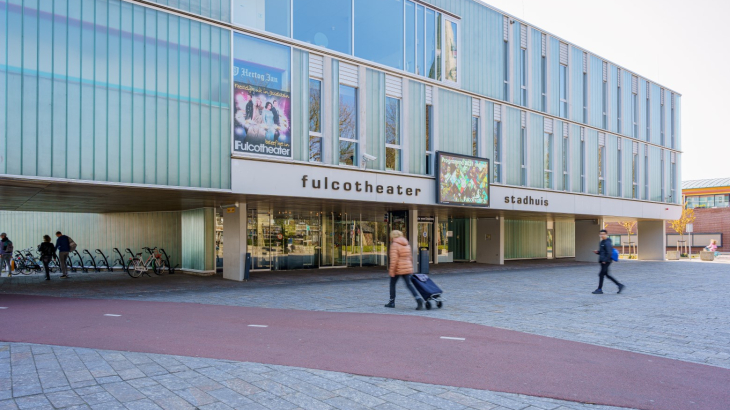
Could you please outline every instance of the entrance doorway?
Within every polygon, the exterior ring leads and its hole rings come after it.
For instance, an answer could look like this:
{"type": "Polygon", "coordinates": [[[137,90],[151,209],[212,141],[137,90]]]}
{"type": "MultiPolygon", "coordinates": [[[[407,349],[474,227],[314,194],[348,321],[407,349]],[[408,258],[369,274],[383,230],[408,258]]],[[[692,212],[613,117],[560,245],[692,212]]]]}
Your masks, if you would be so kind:
{"type": "Polygon", "coordinates": [[[429,263],[433,263],[433,240],[434,236],[433,225],[434,225],[432,221],[426,222],[422,222],[419,216],[419,221],[417,227],[417,241],[418,245],[419,255],[421,250],[427,250],[429,257],[429,263]]]}
{"type": "Polygon", "coordinates": [[[548,229],[547,232],[547,258],[550,259],[554,259],[554,229],[548,229]]]}

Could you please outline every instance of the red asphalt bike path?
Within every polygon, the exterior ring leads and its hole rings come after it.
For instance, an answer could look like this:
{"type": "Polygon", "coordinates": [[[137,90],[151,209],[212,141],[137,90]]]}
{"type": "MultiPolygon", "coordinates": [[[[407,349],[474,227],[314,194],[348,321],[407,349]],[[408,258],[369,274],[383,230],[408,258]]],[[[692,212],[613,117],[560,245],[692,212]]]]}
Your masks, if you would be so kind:
{"type": "Polygon", "coordinates": [[[200,357],[292,366],[427,383],[546,397],[564,400],[651,410],[730,409],[730,370],[468,323],[410,315],[340,313],[163,302],[81,299],[18,295],[1,295],[0,306],[9,307],[0,311],[0,340],[6,341],[200,357]],[[445,340],[441,336],[461,338],[466,340],[445,340]],[[247,325],[264,325],[269,327],[251,327],[247,325]],[[122,315],[113,318],[104,314],[122,315]]]}

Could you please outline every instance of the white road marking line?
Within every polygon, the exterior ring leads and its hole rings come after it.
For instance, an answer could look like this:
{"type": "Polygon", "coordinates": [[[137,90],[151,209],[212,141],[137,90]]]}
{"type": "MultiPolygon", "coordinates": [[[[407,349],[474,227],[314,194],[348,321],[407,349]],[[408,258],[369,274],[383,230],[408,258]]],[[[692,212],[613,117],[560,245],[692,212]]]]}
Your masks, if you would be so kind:
{"type": "Polygon", "coordinates": [[[8,309],[8,307],[0,307],[0,309],[8,309]]]}
{"type": "Polygon", "coordinates": [[[119,317],[123,315],[113,314],[104,314],[104,316],[113,317],[119,317]]]}
{"type": "Polygon", "coordinates": [[[269,326],[267,325],[257,325],[251,324],[247,326],[249,327],[266,328],[269,326]]]}
{"type": "Polygon", "coordinates": [[[440,337],[441,339],[450,340],[465,341],[465,338],[454,337],[450,337],[442,336],[440,337]]]}

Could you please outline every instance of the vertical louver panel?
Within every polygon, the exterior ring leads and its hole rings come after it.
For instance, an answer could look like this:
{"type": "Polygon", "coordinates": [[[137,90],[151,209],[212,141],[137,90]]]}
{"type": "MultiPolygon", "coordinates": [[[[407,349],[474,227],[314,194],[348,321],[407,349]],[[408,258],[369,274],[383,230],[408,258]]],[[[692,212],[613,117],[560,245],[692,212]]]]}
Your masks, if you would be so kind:
{"type": "Polygon", "coordinates": [[[638,154],[638,142],[633,142],[632,147],[632,153],[634,154],[638,154]]]}
{"type": "Polygon", "coordinates": [[[646,86],[646,98],[648,99],[651,97],[649,97],[651,92],[650,91],[651,83],[647,81],[646,86]]]}
{"type": "Polygon", "coordinates": [[[599,146],[603,147],[604,145],[605,147],[605,133],[599,132],[598,134],[599,142],[599,146]]]}
{"type": "Polygon", "coordinates": [[[498,104],[495,104],[494,107],[494,121],[501,121],[502,113],[502,106],[498,104]]]}
{"type": "Polygon", "coordinates": [[[559,60],[560,58],[560,64],[564,65],[568,65],[568,45],[564,43],[560,42],[560,55],[559,60]]]}
{"type": "Polygon", "coordinates": [[[607,82],[608,80],[608,67],[607,62],[603,62],[602,65],[602,78],[603,82],[607,82]]]}
{"type": "Polygon", "coordinates": [[[581,141],[584,141],[585,139],[585,129],[586,128],[582,127],[580,129],[580,137],[581,141]]]}
{"type": "Polygon", "coordinates": [[[425,88],[425,92],[426,104],[428,105],[432,105],[433,103],[433,87],[431,86],[426,86],[425,88]]]}
{"type": "Polygon", "coordinates": [[[618,146],[618,150],[621,151],[622,149],[622,138],[620,137],[617,138],[618,146]]]}
{"type": "Polygon", "coordinates": [[[521,24],[520,36],[520,40],[521,48],[527,49],[527,28],[528,27],[523,24],[521,24]]]}
{"type": "Polygon", "coordinates": [[[673,93],[671,93],[671,108],[674,109],[675,107],[675,94],[673,93]]]}
{"type": "Polygon", "coordinates": [[[526,116],[526,112],[525,111],[521,111],[520,113],[521,117],[521,126],[522,128],[526,128],[526,123],[527,121],[526,116]]]}
{"type": "Polygon", "coordinates": [[[509,39],[509,18],[506,16],[504,16],[503,19],[503,39],[504,41],[508,41],[509,39]]]}
{"type": "Polygon", "coordinates": [[[544,132],[548,134],[553,134],[553,120],[550,118],[544,118],[544,132]]]}
{"type": "Polygon", "coordinates": [[[586,52],[584,52],[583,55],[583,73],[587,73],[588,69],[588,56],[586,52]]]}
{"type": "Polygon", "coordinates": [[[563,137],[568,137],[569,135],[569,126],[567,122],[563,122],[563,137]]]}
{"type": "Polygon", "coordinates": [[[399,77],[388,75],[386,75],[386,95],[397,98],[402,98],[402,79],[399,77]]]}
{"type": "Polygon", "coordinates": [[[340,84],[354,87],[358,87],[359,82],[358,73],[358,66],[340,62],[339,67],[339,80],[340,84]]]}
{"type": "Polygon", "coordinates": [[[632,76],[632,83],[631,85],[632,89],[632,93],[637,94],[638,94],[638,77],[636,76],[632,76]]]}
{"type": "Polygon", "coordinates": [[[309,76],[313,78],[323,79],[323,56],[315,54],[309,54],[309,76]]]}
{"type": "Polygon", "coordinates": [[[676,154],[675,152],[671,152],[671,163],[676,163],[676,154]]]}
{"type": "Polygon", "coordinates": [[[644,144],[644,156],[647,157],[649,156],[649,148],[648,144],[644,144]]]}
{"type": "Polygon", "coordinates": [[[480,106],[481,100],[480,100],[476,98],[472,98],[472,116],[479,117],[480,115],[480,106]]]}
{"type": "Polygon", "coordinates": [[[666,89],[662,88],[660,90],[660,104],[663,105],[665,104],[665,90],[666,89]]]}
{"type": "Polygon", "coordinates": [[[621,84],[622,72],[622,71],[619,67],[617,70],[617,86],[619,87],[623,86],[621,84]]]}
{"type": "Polygon", "coordinates": [[[547,53],[547,38],[546,34],[543,33],[541,36],[541,55],[544,57],[546,57],[547,53]]]}

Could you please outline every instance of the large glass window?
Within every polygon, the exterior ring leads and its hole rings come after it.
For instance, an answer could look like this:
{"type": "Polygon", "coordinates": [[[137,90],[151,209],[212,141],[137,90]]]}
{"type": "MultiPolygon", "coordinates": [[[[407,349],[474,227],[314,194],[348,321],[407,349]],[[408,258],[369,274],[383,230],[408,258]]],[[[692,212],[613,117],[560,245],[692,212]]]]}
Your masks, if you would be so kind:
{"type": "Polygon", "coordinates": [[[622,152],[621,147],[621,142],[619,138],[619,146],[617,154],[617,167],[618,189],[618,195],[619,197],[623,196],[623,183],[622,178],[623,172],[622,168],[623,164],[622,152]]]}
{"type": "Polygon", "coordinates": [[[670,201],[672,202],[676,202],[675,199],[676,173],[676,163],[672,162],[671,164],[670,175],[670,201]]]}
{"type": "Polygon", "coordinates": [[[416,66],[417,56],[416,50],[418,41],[417,32],[416,7],[414,3],[410,1],[406,1],[405,4],[405,70],[411,73],[416,73],[416,66]]]}
{"type": "Polygon", "coordinates": [[[730,207],[730,195],[715,195],[715,206],[719,208],[725,208],[730,207]]]}
{"type": "Polygon", "coordinates": [[[401,152],[402,154],[400,127],[400,100],[390,97],[386,97],[386,113],[385,111],[386,120],[385,140],[386,146],[386,170],[401,171],[401,152]]]}
{"type": "Polygon", "coordinates": [[[543,112],[547,112],[547,60],[546,56],[542,56],[541,61],[541,87],[542,85],[541,95],[542,99],[541,104],[541,109],[543,112]]]}
{"type": "Polygon", "coordinates": [[[646,108],[645,106],[646,114],[646,124],[645,137],[645,141],[650,141],[651,137],[651,120],[650,99],[649,94],[647,89],[646,108]]]}
{"type": "Polygon", "coordinates": [[[670,126],[671,148],[676,148],[675,143],[675,117],[674,98],[675,98],[673,93],[671,96],[672,100],[671,104],[670,122],[671,120],[670,126]]]}
{"type": "Polygon", "coordinates": [[[284,36],[290,36],[290,0],[233,0],[233,24],[246,27],[265,31],[284,36]]]}
{"type": "Polygon", "coordinates": [[[570,155],[569,146],[569,138],[564,136],[562,147],[562,160],[563,182],[563,191],[570,191],[570,184],[568,167],[569,161],[569,153],[570,155]]]}
{"type": "Polygon", "coordinates": [[[521,186],[527,186],[527,166],[526,168],[527,160],[527,146],[526,129],[522,126],[520,133],[520,153],[521,175],[521,186]]]}
{"type": "Polygon", "coordinates": [[[666,201],[665,186],[665,171],[666,173],[665,167],[664,152],[661,153],[660,166],[660,171],[661,197],[661,201],[664,202],[666,201]]]}
{"type": "MultiPolygon", "coordinates": [[[[617,132],[620,133],[622,132],[622,93],[621,89],[620,80],[617,86],[617,98],[616,102],[617,114],[617,132]]],[[[619,70],[619,72],[619,77],[621,74],[619,70]]]]}
{"type": "Polygon", "coordinates": [[[521,93],[520,100],[522,106],[527,106],[527,54],[526,56],[527,50],[521,47],[520,54],[520,73],[521,93]]]}
{"type": "MultiPolygon", "coordinates": [[[[358,57],[399,69],[404,69],[404,7],[402,0],[354,0],[355,8],[355,45],[354,54],[358,57]]],[[[319,3],[319,1],[308,3],[319,3]]]]}
{"type": "Polygon", "coordinates": [[[322,145],[321,122],[322,118],[321,107],[321,81],[314,79],[310,79],[309,82],[309,160],[313,162],[322,162],[322,145]]]}
{"type": "Polygon", "coordinates": [[[584,72],[583,75],[583,122],[587,124],[588,122],[588,82],[587,73],[584,72]]]}
{"type": "Polygon", "coordinates": [[[607,91],[608,85],[605,80],[602,84],[602,125],[604,130],[607,130],[607,126],[608,120],[607,121],[608,99],[608,93],[607,91]]]}
{"type": "Polygon", "coordinates": [[[580,157],[581,179],[581,192],[585,193],[586,191],[586,183],[585,176],[586,172],[585,153],[585,142],[582,138],[580,145],[580,157]]]}
{"type": "Polygon", "coordinates": [[[457,57],[458,53],[458,27],[456,22],[444,19],[445,41],[444,73],[445,81],[458,82],[458,61],[457,57]]]}
{"type": "Polygon", "coordinates": [[[472,156],[479,156],[479,117],[472,117],[472,156]]]}
{"type": "Polygon", "coordinates": [[[504,41],[503,46],[503,63],[504,79],[503,77],[504,85],[504,89],[503,93],[504,101],[509,101],[509,43],[506,41],[504,41]]]}
{"type": "Polygon", "coordinates": [[[548,189],[552,189],[553,185],[553,134],[548,133],[544,133],[544,188],[548,189]]]}
{"type": "Polygon", "coordinates": [[[638,154],[634,153],[632,155],[632,198],[638,199],[638,183],[639,179],[638,160],[638,154]]]}
{"type": "MultiPolygon", "coordinates": [[[[665,106],[662,101],[660,107],[660,145],[665,146],[665,106]]],[[[663,94],[663,89],[662,92],[663,94]]]]}
{"type": "Polygon", "coordinates": [[[432,121],[433,109],[432,105],[427,105],[425,114],[426,122],[426,175],[433,175],[433,144],[432,131],[433,123],[432,121]]]}
{"type": "Polygon", "coordinates": [[[501,121],[494,121],[494,145],[493,150],[494,154],[493,161],[494,165],[493,178],[493,182],[497,183],[501,183],[501,169],[502,147],[502,138],[501,121]]]}
{"type": "Polygon", "coordinates": [[[633,133],[633,137],[637,139],[639,138],[639,126],[638,121],[639,113],[638,94],[632,94],[632,113],[633,133]]]}
{"type": "Polygon", "coordinates": [[[561,64],[560,67],[560,74],[559,78],[560,84],[560,116],[564,118],[568,118],[568,67],[561,64]]]}
{"type": "Polygon", "coordinates": [[[605,195],[605,160],[606,162],[605,153],[605,146],[599,146],[598,151],[598,191],[600,195],[605,195]]]}
{"type": "Polygon", "coordinates": [[[425,25],[426,31],[425,38],[426,54],[426,63],[425,68],[426,68],[428,77],[434,79],[438,79],[436,67],[437,63],[436,54],[436,38],[437,34],[436,25],[436,12],[430,9],[426,9],[425,25]]]}
{"type": "Polygon", "coordinates": [[[415,73],[419,75],[425,75],[425,60],[424,62],[425,54],[426,37],[425,22],[425,7],[416,4],[416,36],[415,40],[416,56],[416,62],[415,73]]]}
{"type": "Polygon", "coordinates": [[[644,167],[644,192],[643,199],[648,201],[649,197],[649,159],[648,154],[647,156],[645,152],[644,167]]]}
{"type": "Polygon", "coordinates": [[[352,54],[352,5],[350,1],[332,0],[293,0],[293,30],[295,39],[343,53],[352,54]]]}
{"type": "Polygon", "coordinates": [[[340,165],[358,166],[359,162],[358,136],[357,127],[358,123],[357,112],[357,89],[349,86],[339,85],[339,92],[339,161],[340,165]]]}

